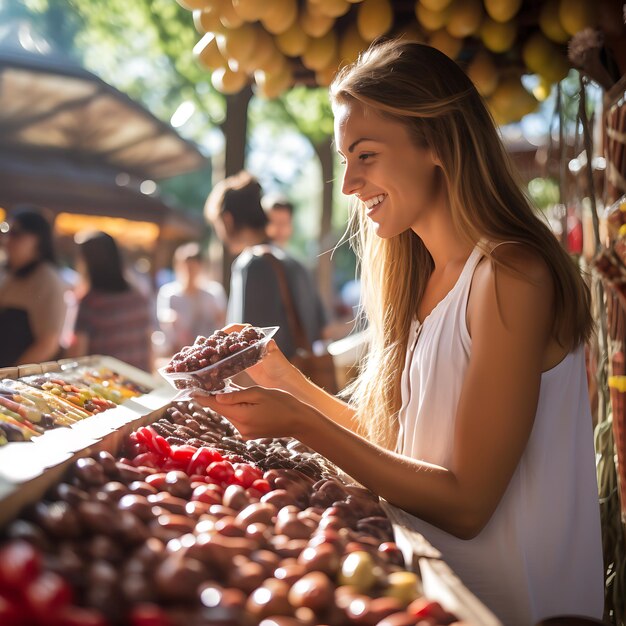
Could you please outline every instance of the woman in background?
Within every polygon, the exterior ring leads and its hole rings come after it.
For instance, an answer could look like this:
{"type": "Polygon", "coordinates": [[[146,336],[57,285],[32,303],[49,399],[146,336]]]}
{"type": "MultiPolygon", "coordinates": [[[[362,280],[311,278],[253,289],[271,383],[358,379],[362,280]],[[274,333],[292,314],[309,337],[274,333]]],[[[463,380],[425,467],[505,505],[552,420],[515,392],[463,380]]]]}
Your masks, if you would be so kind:
{"type": "Polygon", "coordinates": [[[8,231],[3,235],[7,260],[6,274],[0,282],[0,367],[48,361],[58,357],[60,349],[59,342],[66,312],[66,306],[64,298],[65,288],[56,267],[52,226],[40,210],[34,207],[26,206],[13,212],[8,219],[8,231]]]}
{"type": "Polygon", "coordinates": [[[146,371],[151,371],[151,345],[150,336],[152,321],[149,302],[142,293],[131,285],[125,277],[122,258],[116,242],[110,235],[99,230],[76,235],[79,256],[77,267],[88,283],[88,289],[80,301],[75,326],[74,341],[69,350],[69,356],[80,356],[90,354],[108,355],[146,371]]]}

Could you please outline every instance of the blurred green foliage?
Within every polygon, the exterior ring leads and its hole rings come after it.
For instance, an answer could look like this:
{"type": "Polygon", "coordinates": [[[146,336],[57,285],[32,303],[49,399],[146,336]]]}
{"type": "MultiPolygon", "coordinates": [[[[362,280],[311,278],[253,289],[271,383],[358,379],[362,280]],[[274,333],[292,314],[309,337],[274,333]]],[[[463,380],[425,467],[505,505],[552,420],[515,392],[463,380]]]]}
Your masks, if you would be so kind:
{"type": "Polygon", "coordinates": [[[528,192],[535,206],[544,211],[551,206],[559,202],[559,188],[558,181],[552,178],[535,178],[528,182],[528,192]]]}

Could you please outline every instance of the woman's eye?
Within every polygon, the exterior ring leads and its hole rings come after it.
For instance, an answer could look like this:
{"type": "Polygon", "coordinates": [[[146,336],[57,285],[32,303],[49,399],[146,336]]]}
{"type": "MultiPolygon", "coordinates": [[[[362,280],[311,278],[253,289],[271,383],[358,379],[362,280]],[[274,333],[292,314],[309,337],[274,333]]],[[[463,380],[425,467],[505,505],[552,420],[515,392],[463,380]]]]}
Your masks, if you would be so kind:
{"type": "Polygon", "coordinates": [[[359,158],[361,161],[365,161],[370,158],[376,155],[374,154],[376,153],[363,153],[359,155],[359,158]]]}

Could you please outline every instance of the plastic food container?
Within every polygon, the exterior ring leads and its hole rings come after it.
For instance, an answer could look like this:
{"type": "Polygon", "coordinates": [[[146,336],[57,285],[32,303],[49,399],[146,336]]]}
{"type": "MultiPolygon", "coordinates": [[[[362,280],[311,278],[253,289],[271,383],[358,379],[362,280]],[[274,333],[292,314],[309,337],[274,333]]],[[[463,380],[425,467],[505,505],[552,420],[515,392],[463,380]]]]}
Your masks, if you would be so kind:
{"type": "Polygon", "coordinates": [[[177,395],[177,399],[188,397],[193,391],[201,390],[212,393],[218,393],[227,391],[230,385],[230,378],[255,364],[266,354],[268,343],[278,330],[278,326],[259,328],[264,333],[264,337],[248,347],[225,358],[213,364],[198,370],[187,372],[166,372],[167,365],[157,370],[173,387],[187,392],[177,395]]]}

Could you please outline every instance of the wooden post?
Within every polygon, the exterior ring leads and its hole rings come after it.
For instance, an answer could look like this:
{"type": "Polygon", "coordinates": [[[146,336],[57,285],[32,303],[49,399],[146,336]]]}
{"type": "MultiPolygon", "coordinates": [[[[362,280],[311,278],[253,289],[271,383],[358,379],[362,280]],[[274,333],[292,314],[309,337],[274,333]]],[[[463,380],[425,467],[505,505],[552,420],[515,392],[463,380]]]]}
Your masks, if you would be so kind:
{"type": "MultiPolygon", "coordinates": [[[[224,178],[235,174],[244,168],[247,139],[248,113],[248,107],[252,94],[251,86],[247,85],[242,91],[235,94],[226,96],[226,118],[222,126],[225,139],[225,148],[223,160],[214,170],[214,183],[224,178]]],[[[229,294],[232,257],[226,247],[222,245],[222,283],[229,294]]]]}

